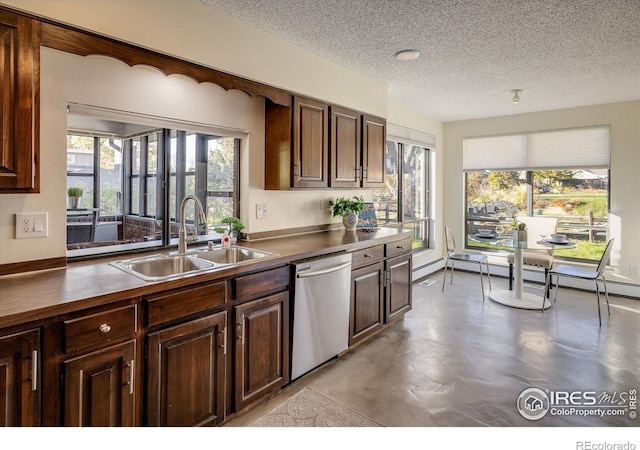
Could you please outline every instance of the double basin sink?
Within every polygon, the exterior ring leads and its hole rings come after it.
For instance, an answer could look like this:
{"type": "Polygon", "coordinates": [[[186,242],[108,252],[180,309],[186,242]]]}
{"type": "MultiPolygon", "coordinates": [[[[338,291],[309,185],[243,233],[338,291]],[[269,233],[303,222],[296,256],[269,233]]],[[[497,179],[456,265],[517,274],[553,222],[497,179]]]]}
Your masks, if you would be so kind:
{"type": "Polygon", "coordinates": [[[233,246],[226,248],[215,248],[207,250],[190,252],[185,254],[166,254],[116,261],[109,264],[146,281],[160,281],[232,266],[276,255],[276,254],[239,246],[233,246]]]}

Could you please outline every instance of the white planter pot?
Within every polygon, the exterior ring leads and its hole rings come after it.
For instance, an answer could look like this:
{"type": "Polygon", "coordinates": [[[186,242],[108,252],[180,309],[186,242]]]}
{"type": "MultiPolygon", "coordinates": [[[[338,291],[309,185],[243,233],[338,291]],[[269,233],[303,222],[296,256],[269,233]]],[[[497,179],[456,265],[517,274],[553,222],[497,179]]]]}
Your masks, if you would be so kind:
{"type": "Polygon", "coordinates": [[[346,215],[342,216],[342,222],[344,226],[346,231],[355,231],[357,223],[358,223],[358,215],[356,214],[348,214],[350,215],[346,215]]]}

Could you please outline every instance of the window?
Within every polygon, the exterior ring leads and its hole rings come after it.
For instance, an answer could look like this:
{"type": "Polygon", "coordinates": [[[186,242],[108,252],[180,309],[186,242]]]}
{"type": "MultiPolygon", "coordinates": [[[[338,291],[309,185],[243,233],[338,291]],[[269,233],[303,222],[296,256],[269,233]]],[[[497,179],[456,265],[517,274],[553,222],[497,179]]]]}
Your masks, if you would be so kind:
{"type": "Polygon", "coordinates": [[[104,137],[76,134],[67,135],[67,187],[79,187],[84,190],[80,206],[87,208],[100,207],[102,216],[111,216],[121,214],[122,177],[122,139],[110,137],[104,137]]]}
{"type": "MultiPolygon", "coordinates": [[[[577,248],[568,250],[556,249],[555,257],[588,261],[598,261],[605,247],[608,224],[609,196],[609,127],[591,127],[586,128],[480,138],[464,139],[464,161],[466,192],[466,227],[468,236],[475,233],[477,229],[487,227],[495,230],[502,222],[510,220],[513,215],[529,215],[555,217],[559,218],[558,231],[579,242],[577,248]]],[[[466,241],[467,248],[480,248],[485,246],[470,239],[466,241]]]]}
{"type": "Polygon", "coordinates": [[[414,251],[429,247],[429,192],[430,150],[426,147],[410,143],[393,140],[388,140],[386,144],[386,161],[385,176],[386,188],[375,190],[374,195],[374,205],[376,209],[379,223],[387,226],[395,224],[404,228],[413,230],[413,247],[414,251]]]}
{"type": "MultiPolygon", "coordinates": [[[[196,131],[176,127],[180,123],[171,123],[171,128],[156,127],[131,123],[118,123],[97,118],[82,117],[83,128],[120,130],[122,134],[105,136],[102,131],[78,131],[69,126],[67,152],[67,186],[83,187],[82,208],[90,213],[83,216],[80,211],[68,211],[67,226],[69,256],[111,252],[126,248],[168,246],[173,238],[177,238],[180,222],[184,220],[188,233],[207,234],[217,238],[213,228],[219,225],[224,217],[239,215],[239,159],[240,137],[223,134],[221,129],[196,126],[196,131]],[[186,195],[194,195],[201,201],[208,223],[196,227],[195,220],[196,214],[195,205],[189,204],[184,218],[178,217],[180,204],[186,195]],[[74,233],[75,228],[85,230],[92,225],[92,233],[74,233]]],[[[79,122],[70,118],[70,124],[79,122]]]]}

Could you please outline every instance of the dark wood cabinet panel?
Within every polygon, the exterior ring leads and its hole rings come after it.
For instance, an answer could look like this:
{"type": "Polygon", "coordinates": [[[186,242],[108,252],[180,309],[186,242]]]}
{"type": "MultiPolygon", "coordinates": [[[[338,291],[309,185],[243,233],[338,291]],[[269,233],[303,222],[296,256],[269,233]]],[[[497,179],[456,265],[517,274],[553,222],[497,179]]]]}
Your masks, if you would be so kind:
{"type": "Polygon", "coordinates": [[[41,406],[40,345],[40,333],[39,329],[35,329],[0,337],[0,426],[41,426],[41,406]]]}
{"type": "Polygon", "coordinates": [[[385,187],[385,158],[386,136],[386,119],[365,115],[362,118],[362,155],[363,167],[362,188],[385,187]]]}
{"type": "Polygon", "coordinates": [[[0,10],[0,70],[2,74],[0,81],[0,192],[16,192],[35,193],[39,192],[39,169],[38,165],[39,147],[39,80],[40,22],[6,11],[0,10]]]}
{"type": "Polygon", "coordinates": [[[137,330],[137,305],[129,305],[123,307],[64,321],[64,348],[65,352],[70,352],[106,344],[114,341],[126,339],[128,337],[134,337],[137,330]]]}
{"type": "Polygon", "coordinates": [[[289,292],[285,291],[245,303],[235,307],[235,402],[236,412],[241,410],[265,395],[279,388],[289,381],[289,292]]]}
{"type": "Polygon", "coordinates": [[[227,302],[228,290],[226,281],[220,281],[218,282],[208,283],[155,294],[144,297],[147,308],[147,326],[152,327],[162,325],[166,325],[198,316],[204,316],[208,311],[221,306],[227,302]]]}
{"type": "Polygon", "coordinates": [[[250,300],[261,297],[271,293],[287,289],[290,281],[290,269],[288,265],[281,267],[252,274],[237,277],[233,280],[234,290],[234,301],[240,301],[250,300]]]}
{"type": "Polygon", "coordinates": [[[147,390],[147,426],[202,426],[219,424],[224,420],[225,414],[226,330],[227,312],[223,311],[148,335],[147,390]]]}
{"type": "Polygon", "coordinates": [[[293,187],[320,188],[328,187],[328,148],[328,114],[329,106],[324,103],[295,96],[293,102],[293,187]]]}
{"type": "Polygon", "coordinates": [[[330,106],[331,113],[330,118],[331,129],[330,138],[331,142],[330,175],[330,186],[346,188],[360,187],[361,175],[361,116],[358,112],[335,106],[330,106]]]}
{"type": "Polygon", "coordinates": [[[351,296],[349,341],[350,346],[375,332],[383,326],[384,322],[384,289],[383,285],[384,275],[384,266],[382,261],[374,264],[352,271],[351,296]]]}
{"type": "Polygon", "coordinates": [[[64,391],[64,426],[96,426],[101,427],[116,426],[120,427],[136,425],[136,402],[135,397],[139,390],[136,374],[137,359],[135,341],[130,341],[75,358],[63,361],[64,391]]]}
{"type": "Polygon", "coordinates": [[[386,291],[385,295],[386,299],[385,322],[388,323],[401,317],[412,308],[412,303],[411,280],[412,275],[411,266],[411,252],[406,254],[385,260],[386,284],[386,291]]]}

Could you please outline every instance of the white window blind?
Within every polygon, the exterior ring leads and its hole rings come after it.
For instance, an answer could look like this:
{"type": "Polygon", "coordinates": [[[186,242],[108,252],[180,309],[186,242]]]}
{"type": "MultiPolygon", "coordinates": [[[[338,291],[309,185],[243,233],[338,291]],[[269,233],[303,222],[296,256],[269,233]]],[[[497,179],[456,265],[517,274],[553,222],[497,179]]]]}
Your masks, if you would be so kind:
{"type": "Polygon", "coordinates": [[[609,166],[610,158],[610,128],[606,126],[593,127],[495,136],[464,138],[463,143],[463,170],[468,171],[474,171],[487,169],[498,170],[538,170],[568,168],[601,168],[609,166]]]}

